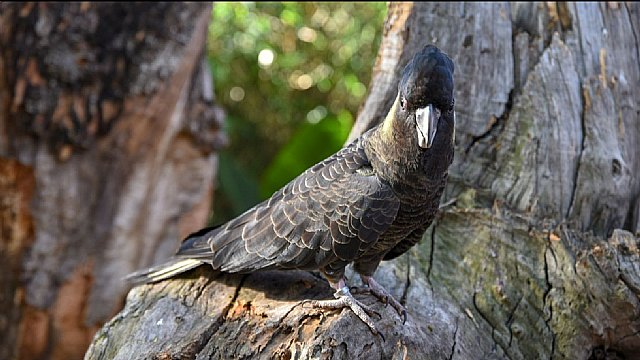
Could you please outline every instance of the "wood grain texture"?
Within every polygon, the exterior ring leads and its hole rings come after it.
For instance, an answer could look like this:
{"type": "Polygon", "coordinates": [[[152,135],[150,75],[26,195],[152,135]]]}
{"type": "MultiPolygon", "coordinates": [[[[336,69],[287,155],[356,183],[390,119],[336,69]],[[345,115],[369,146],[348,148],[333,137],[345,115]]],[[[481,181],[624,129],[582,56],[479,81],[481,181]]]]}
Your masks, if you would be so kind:
{"type": "MultiPolygon", "coordinates": [[[[0,358],[78,359],[83,356],[95,331],[121,309],[128,287],[120,278],[131,271],[172,253],[178,245],[177,239],[205,225],[211,197],[217,149],[226,142],[220,127],[224,114],[215,102],[204,53],[210,5],[198,4],[1,3],[0,13],[0,155],[29,170],[34,184],[28,205],[22,211],[33,221],[31,237],[21,237],[19,249],[0,253],[0,259],[12,268],[10,282],[2,281],[2,299],[10,299],[13,307],[6,312],[16,321],[4,322],[0,358]]],[[[14,191],[8,187],[0,189],[3,198],[14,191]]],[[[2,176],[11,176],[10,167],[1,167],[2,176]]],[[[14,219],[6,222],[12,228],[21,225],[14,219]]],[[[29,178],[14,180],[24,188],[29,178]]]]}
{"type": "Polygon", "coordinates": [[[331,290],[316,274],[304,272],[269,272],[240,276],[223,275],[201,267],[180,278],[132,289],[125,309],[97,333],[86,359],[106,359],[132,357],[213,359],[238,358],[496,359],[556,359],[635,358],[640,351],[640,280],[639,223],[638,144],[640,72],[638,33],[640,7],[634,3],[414,3],[392,4],[368,97],[351,134],[352,138],[381,121],[395,96],[396,74],[417,49],[432,42],[450,55],[456,64],[456,101],[457,119],[456,158],[451,173],[443,210],[422,241],[405,256],[383,264],[374,277],[407,305],[410,320],[403,326],[394,312],[366,294],[358,297],[383,315],[374,319],[385,339],[374,337],[351,312],[306,310],[299,300],[331,297],[331,290]]]}
{"type": "Polygon", "coordinates": [[[21,315],[21,308],[15,303],[22,300],[24,295],[18,275],[21,265],[20,261],[33,241],[34,235],[33,216],[29,209],[29,205],[33,197],[35,185],[35,178],[32,169],[19,163],[18,161],[0,156],[0,206],[0,255],[3,259],[0,265],[0,306],[3,310],[0,314],[0,334],[5,334],[0,339],[0,358],[9,358],[12,354],[12,344],[16,342],[18,335],[14,324],[20,321],[21,315]]]}

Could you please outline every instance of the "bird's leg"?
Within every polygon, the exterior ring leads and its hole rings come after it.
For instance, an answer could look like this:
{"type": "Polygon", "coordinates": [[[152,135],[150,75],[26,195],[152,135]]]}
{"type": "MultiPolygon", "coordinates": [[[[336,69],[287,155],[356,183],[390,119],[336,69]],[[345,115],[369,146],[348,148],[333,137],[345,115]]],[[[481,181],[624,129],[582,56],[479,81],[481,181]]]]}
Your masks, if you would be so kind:
{"type": "Polygon", "coordinates": [[[368,287],[368,291],[375,296],[380,299],[383,303],[391,305],[398,313],[402,318],[404,324],[407,319],[407,313],[406,308],[391,295],[385,288],[375,281],[375,279],[371,276],[361,275],[362,280],[368,287]]]}
{"type": "Polygon", "coordinates": [[[329,282],[332,287],[337,290],[334,294],[335,300],[309,300],[308,303],[315,307],[327,309],[339,309],[347,307],[351,309],[355,315],[359,317],[371,330],[375,334],[379,334],[377,329],[370,316],[374,314],[380,315],[375,311],[370,308],[353,297],[343,276],[337,283],[329,282]]]}

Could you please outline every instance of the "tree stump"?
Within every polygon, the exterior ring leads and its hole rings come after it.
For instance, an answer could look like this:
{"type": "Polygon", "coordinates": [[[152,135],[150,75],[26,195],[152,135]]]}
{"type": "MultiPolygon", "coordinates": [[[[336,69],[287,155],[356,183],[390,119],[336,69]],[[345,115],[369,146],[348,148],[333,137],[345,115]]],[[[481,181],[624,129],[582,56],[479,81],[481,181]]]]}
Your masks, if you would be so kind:
{"type": "Polygon", "coordinates": [[[640,126],[638,96],[640,85],[639,5],[632,3],[395,3],[390,6],[369,95],[355,125],[352,138],[382,120],[395,96],[398,74],[409,58],[426,43],[434,43],[450,55],[455,63],[457,127],[456,156],[441,213],[420,244],[399,259],[384,264],[374,276],[409,308],[409,320],[403,325],[395,312],[368,295],[359,297],[382,315],[375,321],[384,338],[372,335],[364,324],[349,311],[319,311],[300,304],[303,299],[330,298],[331,290],[315,273],[297,271],[228,275],[201,268],[175,279],[132,289],[124,309],[97,333],[85,359],[202,358],[332,358],[527,359],[536,358],[571,359],[636,358],[640,352],[640,263],[638,245],[640,214],[640,126]]]}

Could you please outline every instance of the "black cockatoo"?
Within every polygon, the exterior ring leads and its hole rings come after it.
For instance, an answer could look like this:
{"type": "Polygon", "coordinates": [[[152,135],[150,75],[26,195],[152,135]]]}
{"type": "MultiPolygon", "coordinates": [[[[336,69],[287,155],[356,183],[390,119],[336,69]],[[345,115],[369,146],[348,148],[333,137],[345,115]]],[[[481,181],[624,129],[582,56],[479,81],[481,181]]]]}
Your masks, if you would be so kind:
{"type": "Polygon", "coordinates": [[[418,242],[436,214],[452,160],[455,122],[453,88],[454,62],[435,46],[429,45],[418,52],[406,66],[401,75],[396,98],[384,121],[338,152],[312,167],[273,194],[271,198],[255,206],[234,219],[217,227],[203,229],[188,236],[183,242],[176,255],[167,263],[131,274],[128,278],[136,283],[153,282],[168,278],[203,264],[209,264],[216,270],[232,273],[246,273],[270,269],[296,269],[319,270],[335,290],[336,300],[312,301],[316,306],[337,308],[349,307],[376,333],[376,329],[369,316],[370,310],[352,296],[344,276],[346,266],[352,263],[371,293],[388,301],[405,317],[405,310],[372,276],[381,261],[392,259],[402,254],[418,242]]]}

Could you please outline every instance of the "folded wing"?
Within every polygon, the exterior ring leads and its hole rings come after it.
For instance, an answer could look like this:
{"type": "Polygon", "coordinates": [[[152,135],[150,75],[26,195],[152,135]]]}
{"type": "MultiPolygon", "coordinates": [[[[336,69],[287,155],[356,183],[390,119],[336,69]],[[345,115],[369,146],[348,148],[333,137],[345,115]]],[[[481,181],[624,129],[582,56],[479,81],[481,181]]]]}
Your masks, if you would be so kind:
{"type": "Polygon", "coordinates": [[[355,259],[375,243],[394,220],[400,203],[389,186],[383,182],[371,171],[369,162],[359,140],[311,168],[274,194],[269,200],[259,204],[226,224],[217,228],[206,229],[193,234],[184,241],[177,255],[181,258],[196,259],[211,263],[214,268],[227,272],[250,272],[261,269],[284,268],[317,269],[336,261],[349,262],[355,259]]]}

